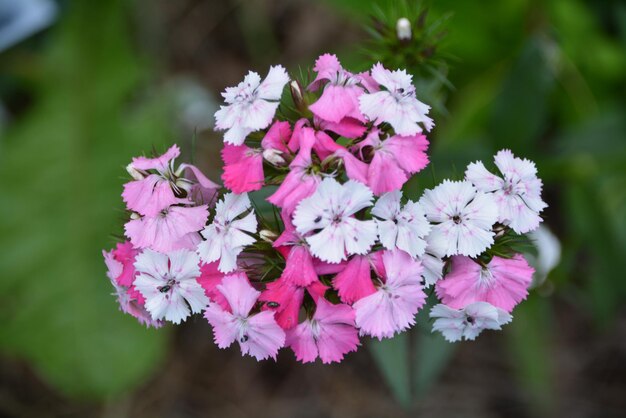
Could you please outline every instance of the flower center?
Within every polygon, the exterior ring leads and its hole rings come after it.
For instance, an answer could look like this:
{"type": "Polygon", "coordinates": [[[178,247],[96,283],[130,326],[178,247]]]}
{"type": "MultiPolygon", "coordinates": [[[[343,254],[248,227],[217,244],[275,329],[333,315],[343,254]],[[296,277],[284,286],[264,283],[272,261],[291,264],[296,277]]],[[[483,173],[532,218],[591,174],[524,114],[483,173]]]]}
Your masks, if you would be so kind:
{"type": "Polygon", "coordinates": [[[462,217],[461,219],[460,215],[457,214],[453,216],[452,219],[453,222],[458,225],[459,224],[462,222],[462,217]]]}
{"type": "Polygon", "coordinates": [[[171,279],[168,279],[165,285],[157,288],[161,293],[168,293],[173,287],[176,283],[176,281],[175,280],[170,278],[171,279]]]}

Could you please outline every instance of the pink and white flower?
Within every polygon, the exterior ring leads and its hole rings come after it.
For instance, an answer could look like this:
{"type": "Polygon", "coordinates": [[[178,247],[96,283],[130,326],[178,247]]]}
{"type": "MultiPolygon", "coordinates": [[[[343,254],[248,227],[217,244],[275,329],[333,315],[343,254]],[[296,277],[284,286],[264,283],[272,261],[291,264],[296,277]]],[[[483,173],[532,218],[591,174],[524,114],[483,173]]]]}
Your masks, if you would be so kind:
{"type": "Polygon", "coordinates": [[[204,315],[213,328],[215,343],[222,349],[229,347],[235,340],[239,343],[242,354],[247,354],[254,357],[260,361],[269,357],[276,359],[277,352],[285,344],[285,332],[275,321],[273,311],[262,311],[253,315],[251,312],[260,294],[250,285],[244,273],[237,273],[225,277],[217,288],[228,301],[229,309],[223,309],[218,303],[209,303],[204,315]]]}
{"type": "Polygon", "coordinates": [[[373,197],[372,191],[362,184],[351,180],[342,185],[332,178],[326,178],[320,184],[314,194],[299,203],[294,213],[293,222],[298,232],[304,236],[313,254],[321,260],[326,262],[337,263],[346,259],[346,255],[359,254],[366,254],[376,240],[376,224],[373,220],[365,221],[356,219],[353,215],[364,208],[371,206],[373,197]]]}
{"type": "Polygon", "coordinates": [[[154,320],[166,320],[178,324],[183,321],[192,313],[199,313],[207,306],[209,300],[197,279],[200,275],[199,258],[194,252],[187,250],[179,250],[164,254],[147,249],[136,257],[135,266],[138,275],[134,283],[135,287],[145,299],[145,307],[151,315],[154,320]]]}
{"type": "Polygon", "coordinates": [[[241,83],[234,87],[228,87],[222,94],[227,104],[226,106],[221,106],[215,115],[217,130],[225,130],[224,142],[234,145],[242,145],[248,134],[268,127],[271,123],[278,107],[284,86],[289,82],[289,76],[281,65],[271,67],[266,78],[262,82],[258,73],[250,71],[241,83]]]}
{"type": "Polygon", "coordinates": [[[471,181],[478,190],[485,192],[493,193],[499,212],[498,221],[510,226],[517,233],[527,233],[537,228],[542,220],[539,213],[548,206],[541,199],[542,182],[537,176],[537,170],[535,164],[528,160],[515,157],[510,150],[501,150],[494,157],[495,163],[502,174],[502,177],[497,176],[488,171],[481,161],[469,164],[465,174],[467,180],[471,181]]]}
{"type": "Polygon", "coordinates": [[[316,304],[316,311],[312,318],[306,320],[287,332],[286,345],[292,348],[298,360],[304,363],[313,362],[318,356],[324,364],[342,361],[345,354],[357,350],[359,343],[358,331],[355,327],[355,312],[349,305],[343,304],[334,305],[328,302],[323,298],[318,298],[316,304]]]}
{"type": "Polygon", "coordinates": [[[428,239],[434,246],[443,248],[446,256],[459,254],[473,257],[478,255],[494,243],[494,234],[492,228],[498,219],[498,210],[492,195],[479,191],[468,181],[455,182],[447,180],[433,189],[426,190],[419,202],[426,214],[428,220],[434,224],[428,239]]]}
{"type": "Polygon", "coordinates": [[[386,249],[391,250],[397,248],[406,252],[414,258],[424,254],[426,246],[426,242],[424,238],[429,232],[431,227],[427,220],[423,209],[416,203],[412,201],[408,201],[404,206],[401,206],[402,191],[393,191],[385,194],[379,198],[372,209],[371,213],[378,218],[376,220],[380,242],[386,249]]]}
{"type": "Polygon", "coordinates": [[[385,251],[382,256],[384,272],[380,272],[380,285],[376,292],[355,302],[353,306],[356,311],[356,323],[362,335],[366,334],[379,339],[392,337],[395,333],[404,331],[415,323],[415,314],[425,304],[426,296],[422,289],[421,280],[422,267],[420,262],[414,260],[407,254],[401,251],[385,251]]]}
{"type": "Polygon", "coordinates": [[[484,267],[466,256],[455,256],[451,258],[451,269],[444,279],[437,282],[436,293],[443,303],[453,308],[459,309],[474,302],[487,302],[510,313],[518,303],[527,297],[534,270],[520,253],[512,258],[508,259],[494,256],[490,262],[484,267]]]}
{"type": "Polygon", "coordinates": [[[476,302],[466,306],[461,309],[454,309],[443,304],[439,304],[433,307],[430,313],[430,318],[436,318],[433,324],[433,332],[437,331],[441,332],[446,340],[450,342],[455,342],[463,339],[468,340],[474,340],[484,329],[500,330],[502,326],[510,322],[513,318],[509,313],[486,302],[476,302]]]}
{"type": "Polygon", "coordinates": [[[391,71],[386,69],[379,63],[371,69],[371,76],[377,83],[386,89],[375,92],[364,94],[359,97],[361,112],[375,123],[387,122],[391,125],[397,135],[410,136],[421,133],[425,129],[430,132],[435,123],[427,115],[431,107],[417,100],[415,93],[415,88],[412,83],[412,77],[404,70],[391,71]]]}
{"type": "Polygon", "coordinates": [[[219,260],[218,270],[225,273],[233,272],[237,267],[237,258],[246,246],[253,244],[257,240],[249,234],[257,233],[257,221],[247,194],[228,193],[217,203],[215,216],[211,224],[205,227],[201,233],[205,240],[198,245],[197,250],[202,262],[209,263],[219,260]],[[239,217],[250,210],[243,218],[239,217]]]}

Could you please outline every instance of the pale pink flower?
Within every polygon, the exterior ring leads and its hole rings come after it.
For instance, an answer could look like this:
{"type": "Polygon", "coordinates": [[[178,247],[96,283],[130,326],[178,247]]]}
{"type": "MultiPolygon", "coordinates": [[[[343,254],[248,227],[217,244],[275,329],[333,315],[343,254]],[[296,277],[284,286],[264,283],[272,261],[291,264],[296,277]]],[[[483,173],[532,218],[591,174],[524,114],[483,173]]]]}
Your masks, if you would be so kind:
{"type": "Polygon", "coordinates": [[[224,172],[221,177],[226,187],[237,194],[259,190],[263,187],[264,182],[263,161],[262,151],[259,149],[255,149],[242,145],[237,146],[226,144],[222,151],[222,156],[224,163],[224,172]]]}
{"type": "Polygon", "coordinates": [[[150,313],[145,309],[143,297],[133,288],[119,284],[117,279],[122,274],[123,264],[114,257],[114,250],[110,252],[103,251],[102,253],[107,267],[107,274],[115,290],[115,295],[121,311],[134,317],[141,323],[149,327],[159,328],[163,325],[162,321],[152,319],[150,313]]]}
{"type": "Polygon", "coordinates": [[[216,125],[216,130],[226,130],[224,137],[225,142],[234,145],[242,145],[248,134],[268,127],[271,123],[279,104],[283,89],[289,80],[289,77],[282,66],[271,66],[267,77],[261,82],[260,75],[254,72],[249,72],[241,83],[234,87],[227,88],[222,94],[227,104],[226,106],[220,106],[220,110],[215,113],[216,125]]]}
{"type": "Polygon", "coordinates": [[[450,256],[458,254],[469,256],[477,256],[493,244],[495,235],[492,229],[498,218],[498,208],[491,194],[478,191],[470,182],[466,181],[455,182],[447,180],[433,189],[426,190],[419,202],[426,214],[428,220],[434,224],[427,240],[438,248],[442,248],[445,255],[450,256]]]}
{"type": "Polygon", "coordinates": [[[192,207],[172,206],[163,210],[153,217],[147,216],[132,219],[125,224],[125,233],[135,248],[149,248],[161,252],[167,252],[178,249],[185,248],[190,249],[195,247],[199,241],[198,233],[204,226],[208,217],[208,209],[206,205],[192,207]]]}
{"type": "Polygon", "coordinates": [[[228,193],[217,203],[215,216],[211,224],[205,227],[201,233],[205,240],[198,245],[197,249],[202,261],[209,263],[219,260],[219,270],[224,273],[234,272],[237,266],[237,258],[246,246],[253,244],[257,240],[249,234],[257,233],[257,222],[254,211],[250,210],[251,204],[247,194],[228,193]],[[239,217],[248,211],[244,218],[239,217]]]}
{"type": "Polygon", "coordinates": [[[204,290],[197,280],[200,275],[199,258],[194,252],[187,250],[179,250],[164,254],[147,249],[136,257],[135,266],[138,275],[134,283],[135,287],[145,299],[145,307],[150,313],[154,320],[167,320],[177,324],[184,320],[192,313],[198,313],[204,309],[209,302],[204,290]]]}
{"type": "Polygon", "coordinates": [[[424,238],[429,232],[431,227],[426,218],[423,209],[415,202],[409,201],[403,206],[401,206],[402,191],[394,191],[382,195],[375,204],[371,212],[377,218],[378,232],[380,242],[386,249],[391,250],[397,248],[406,252],[414,258],[424,254],[426,246],[426,242],[424,238]]]}
{"type": "Polygon", "coordinates": [[[352,215],[365,208],[371,206],[373,197],[371,190],[362,184],[351,180],[342,185],[332,178],[326,178],[320,184],[314,194],[299,203],[294,213],[293,222],[298,232],[304,236],[311,249],[311,253],[323,261],[334,263],[347,259],[346,255],[361,254],[367,253],[376,240],[376,223],[372,220],[366,221],[357,219],[352,215]]]}
{"type": "Polygon", "coordinates": [[[363,94],[359,98],[361,112],[375,123],[387,122],[391,125],[397,135],[408,136],[419,134],[425,129],[429,132],[434,125],[433,120],[427,116],[430,107],[419,101],[416,97],[411,75],[404,70],[391,71],[386,69],[379,63],[374,65],[371,71],[372,78],[385,89],[372,93],[363,94]]]}
{"type": "Polygon", "coordinates": [[[522,234],[536,229],[542,220],[539,213],[548,206],[541,199],[542,182],[537,176],[537,171],[534,163],[528,160],[515,157],[510,150],[500,150],[494,158],[496,165],[502,174],[501,178],[489,172],[484,166],[482,162],[471,163],[468,167],[465,174],[467,180],[471,181],[478,190],[493,193],[499,210],[498,221],[510,226],[516,232],[522,234]]]}
{"type": "Polygon", "coordinates": [[[355,327],[355,311],[347,304],[331,304],[323,298],[318,298],[316,304],[316,311],[312,318],[306,320],[287,332],[287,337],[285,345],[291,347],[299,361],[304,363],[313,362],[318,356],[325,364],[342,361],[345,354],[357,350],[359,343],[358,331],[355,327]]]}
{"type": "Polygon", "coordinates": [[[334,123],[339,123],[345,116],[359,120],[364,120],[364,117],[359,110],[359,97],[364,92],[362,88],[358,86],[359,79],[349,72],[343,69],[335,55],[328,54],[324,54],[316,61],[314,69],[317,73],[316,79],[309,85],[309,90],[315,91],[320,88],[324,88],[322,94],[318,100],[309,106],[309,108],[313,114],[322,119],[334,123]]]}
{"type": "Polygon", "coordinates": [[[196,166],[189,164],[182,164],[181,167],[184,167],[185,173],[185,179],[192,184],[186,187],[188,200],[189,199],[197,205],[208,205],[208,207],[212,207],[216,200],[220,186],[209,179],[196,166]]]}
{"type": "Polygon", "coordinates": [[[372,264],[371,255],[356,255],[349,260],[344,269],[337,274],[333,280],[333,286],[337,291],[342,302],[351,304],[358,300],[375,293],[376,289],[372,280],[371,275],[372,264]]]}
{"type": "Polygon", "coordinates": [[[353,304],[356,314],[356,322],[361,334],[370,335],[379,339],[392,337],[395,333],[403,331],[415,324],[415,314],[425,304],[426,296],[422,289],[421,280],[422,267],[419,261],[415,261],[406,252],[395,250],[397,251],[384,251],[382,257],[384,271],[379,273],[381,282],[376,292],[359,300],[353,304]]]}
{"type": "Polygon", "coordinates": [[[453,308],[462,308],[471,303],[480,301],[489,303],[510,313],[518,303],[527,297],[534,270],[527,262],[522,255],[518,254],[510,259],[494,256],[490,262],[484,267],[466,256],[456,256],[451,258],[451,269],[444,279],[437,282],[436,287],[437,294],[443,303],[453,308]]]}
{"type": "Polygon", "coordinates": [[[466,306],[461,309],[454,309],[443,304],[439,304],[433,307],[430,313],[430,318],[436,318],[433,324],[433,332],[437,331],[441,332],[446,340],[450,342],[455,342],[463,339],[468,340],[474,340],[484,329],[500,330],[502,326],[510,322],[513,318],[509,313],[486,302],[476,302],[466,306]]]}
{"type": "Polygon", "coordinates": [[[244,273],[237,273],[225,277],[217,288],[228,301],[229,309],[223,309],[218,303],[210,303],[205,312],[204,316],[213,327],[215,341],[219,348],[228,348],[235,340],[239,343],[242,354],[247,354],[261,360],[270,357],[276,359],[277,352],[285,344],[285,332],[275,321],[273,311],[264,311],[251,315],[250,312],[256,303],[260,293],[252,287],[244,273]]]}
{"type": "Polygon", "coordinates": [[[122,196],[129,210],[137,212],[143,215],[154,216],[162,210],[174,204],[181,203],[189,203],[186,199],[180,197],[184,191],[181,187],[177,174],[174,169],[174,161],[180,154],[180,150],[177,145],[172,145],[164,155],[155,158],[135,157],[127,169],[136,179],[125,184],[122,196]],[[157,173],[151,173],[147,170],[156,170],[157,173]]]}
{"type": "Polygon", "coordinates": [[[391,136],[381,141],[380,132],[374,128],[368,135],[364,141],[360,142],[358,146],[359,152],[363,160],[369,161],[367,184],[377,196],[390,191],[400,190],[412,174],[418,172],[428,165],[429,161],[425,151],[428,146],[428,141],[423,135],[407,136],[391,136]]]}

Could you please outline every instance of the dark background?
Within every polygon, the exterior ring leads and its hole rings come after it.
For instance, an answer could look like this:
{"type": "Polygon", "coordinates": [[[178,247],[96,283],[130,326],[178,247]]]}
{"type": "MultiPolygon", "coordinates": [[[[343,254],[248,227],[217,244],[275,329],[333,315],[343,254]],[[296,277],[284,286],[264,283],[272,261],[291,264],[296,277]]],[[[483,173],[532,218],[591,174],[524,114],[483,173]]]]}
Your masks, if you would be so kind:
{"type": "MultiPolygon", "coordinates": [[[[392,15],[398,2],[284,0],[56,1],[46,24],[5,46],[7,21],[0,19],[0,269],[0,417],[397,417],[408,416],[465,417],[626,417],[626,123],[626,3],[584,0],[432,2],[427,22],[452,14],[444,25],[447,35],[438,47],[448,62],[446,74],[454,88],[439,86],[433,115],[438,125],[430,136],[434,177],[460,176],[468,163],[505,147],[536,161],[545,185],[545,223],[558,238],[562,250],[559,263],[514,312],[514,320],[502,333],[484,332],[475,343],[443,344],[422,327],[385,344],[368,343],[339,365],[299,365],[290,351],[284,349],[275,364],[241,357],[237,349],[217,350],[205,320],[196,316],[182,326],[147,331],[117,310],[99,251],[113,246],[125,217],[120,196],[125,166],[133,156],[177,142],[215,181],[219,176],[221,138],[210,131],[220,91],[239,82],[250,68],[264,75],[270,64],[282,63],[295,74],[324,52],[336,53],[348,69],[361,70],[373,64],[364,53],[370,38],[365,28],[376,5],[392,15]]],[[[0,6],[26,4],[29,13],[46,1],[7,1],[0,6]]]]}

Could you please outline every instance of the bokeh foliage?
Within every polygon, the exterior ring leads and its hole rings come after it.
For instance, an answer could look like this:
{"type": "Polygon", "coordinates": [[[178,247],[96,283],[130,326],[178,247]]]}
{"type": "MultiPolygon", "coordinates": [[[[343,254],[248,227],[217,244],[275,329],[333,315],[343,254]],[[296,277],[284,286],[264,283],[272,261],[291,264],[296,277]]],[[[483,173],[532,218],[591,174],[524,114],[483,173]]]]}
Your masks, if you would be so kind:
{"type": "Polygon", "coordinates": [[[129,100],[149,74],[131,49],[127,27],[125,1],[75,2],[54,31],[43,56],[15,56],[6,59],[15,76],[23,76],[36,85],[36,103],[29,113],[15,122],[2,141],[0,160],[0,217],[2,221],[0,268],[0,350],[28,361],[50,382],[65,392],[86,397],[99,397],[117,394],[136,386],[158,365],[163,354],[167,330],[146,330],[129,317],[118,313],[111,285],[107,281],[100,249],[114,246],[111,231],[120,231],[122,208],[120,201],[122,164],[139,151],[162,145],[169,128],[165,123],[165,106],[157,100],[129,100]]]}

